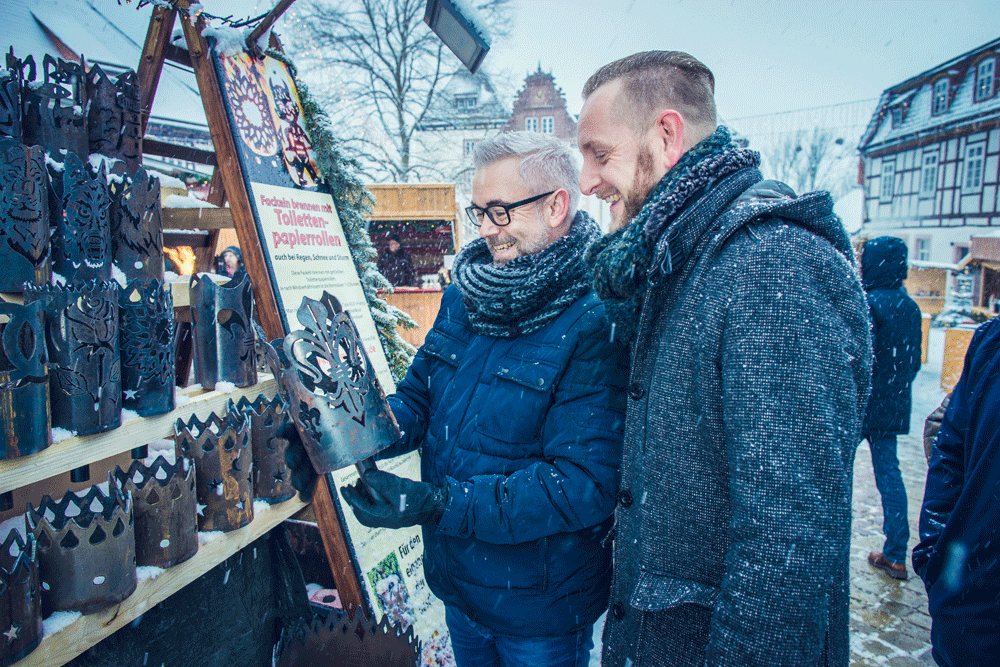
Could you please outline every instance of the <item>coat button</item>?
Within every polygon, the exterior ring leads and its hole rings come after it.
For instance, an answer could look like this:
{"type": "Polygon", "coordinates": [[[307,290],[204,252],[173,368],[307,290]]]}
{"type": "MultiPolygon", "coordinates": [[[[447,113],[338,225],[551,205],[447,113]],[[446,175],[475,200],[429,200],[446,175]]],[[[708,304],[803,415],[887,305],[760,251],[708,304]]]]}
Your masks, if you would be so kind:
{"type": "Polygon", "coordinates": [[[612,614],[615,620],[621,621],[625,616],[625,612],[624,605],[620,602],[615,602],[611,608],[612,614]]]}
{"type": "Polygon", "coordinates": [[[542,378],[538,378],[537,380],[537,384],[539,387],[543,387],[545,383],[545,380],[542,378]]]}
{"type": "Polygon", "coordinates": [[[632,399],[637,401],[641,399],[644,395],[645,391],[642,387],[638,382],[632,382],[629,388],[629,395],[632,399]]]}
{"type": "Polygon", "coordinates": [[[633,497],[628,489],[623,489],[619,494],[619,502],[624,508],[628,508],[632,506],[633,502],[633,497]]]}

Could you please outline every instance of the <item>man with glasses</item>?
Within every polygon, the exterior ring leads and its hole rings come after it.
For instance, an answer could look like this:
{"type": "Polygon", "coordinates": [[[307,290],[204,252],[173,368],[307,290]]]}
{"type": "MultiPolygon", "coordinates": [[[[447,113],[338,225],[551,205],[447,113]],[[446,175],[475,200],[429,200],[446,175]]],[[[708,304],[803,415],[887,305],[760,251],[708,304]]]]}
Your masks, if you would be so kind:
{"type": "Polygon", "coordinates": [[[569,146],[542,133],[505,133],[476,145],[472,205],[465,210],[481,236],[461,250],[453,265],[453,285],[444,292],[438,318],[390,402],[404,437],[387,455],[422,449],[422,481],[406,480],[380,470],[365,476],[380,497],[378,502],[351,486],[341,490],[362,525],[393,528],[422,524],[425,543],[424,571],[431,590],[446,604],[446,618],[458,667],[489,665],[545,667],[580,667],[589,663],[593,623],[606,608],[611,571],[609,535],[617,485],[624,412],[625,359],[591,283],[592,276],[583,258],[585,247],[600,235],[595,221],[578,209],[578,169],[569,146]]]}

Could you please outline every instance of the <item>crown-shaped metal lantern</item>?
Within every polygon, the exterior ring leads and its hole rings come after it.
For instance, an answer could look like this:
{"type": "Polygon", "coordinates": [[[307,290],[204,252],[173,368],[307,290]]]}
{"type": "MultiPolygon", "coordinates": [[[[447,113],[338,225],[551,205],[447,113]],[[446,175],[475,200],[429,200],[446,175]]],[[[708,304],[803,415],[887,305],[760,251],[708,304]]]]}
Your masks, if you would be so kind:
{"type": "Polygon", "coordinates": [[[52,250],[52,267],[58,282],[77,282],[89,280],[109,281],[112,277],[110,247],[110,199],[103,162],[95,176],[91,174],[76,154],[67,153],[61,174],[54,174],[52,180],[55,204],[52,209],[56,215],[55,230],[51,240],[52,250]]]}
{"type": "Polygon", "coordinates": [[[41,592],[36,544],[32,535],[28,534],[27,539],[22,538],[17,528],[11,530],[0,546],[0,632],[3,636],[0,640],[0,666],[12,665],[36,648],[42,636],[41,592]]]}
{"type": "Polygon", "coordinates": [[[117,283],[89,281],[72,286],[50,285],[42,287],[26,286],[24,296],[27,303],[39,301],[44,304],[49,359],[52,424],[80,435],[89,435],[117,428],[121,423],[121,368],[119,350],[119,300],[117,283]]]}
{"type": "Polygon", "coordinates": [[[120,349],[122,364],[123,407],[146,417],[165,413],[174,409],[175,365],[174,333],[175,329],[172,292],[157,280],[133,280],[119,293],[120,325],[120,349]]]}
{"type": "MultiPolygon", "coordinates": [[[[0,137],[13,138],[19,142],[23,139],[21,96],[22,78],[16,57],[14,60],[15,68],[0,69],[0,137]]],[[[7,58],[14,58],[11,53],[7,58]]]]}
{"type": "Polygon", "coordinates": [[[178,455],[193,458],[196,463],[196,487],[198,503],[198,530],[230,532],[249,524],[253,518],[252,451],[250,444],[250,420],[248,415],[228,411],[223,418],[213,413],[203,422],[194,414],[186,424],[179,418],[175,425],[175,442],[178,455]]]}
{"type": "Polygon", "coordinates": [[[400,432],[354,322],[350,315],[333,295],[324,292],[319,301],[304,296],[296,315],[303,328],[262,347],[270,368],[278,380],[286,404],[314,467],[319,473],[332,472],[370,458],[399,439],[400,432]]]}
{"type": "Polygon", "coordinates": [[[190,559],[198,551],[197,520],[197,500],[195,484],[195,465],[191,458],[178,457],[172,465],[163,456],[159,456],[148,466],[141,460],[134,461],[126,472],[117,466],[113,474],[126,494],[130,493],[133,501],[137,565],[167,568],[190,559]]]}
{"type": "Polygon", "coordinates": [[[111,243],[114,265],[118,267],[128,280],[142,279],[163,281],[164,267],[162,217],[159,180],[148,175],[144,169],[140,168],[120,182],[113,182],[110,187],[112,200],[111,219],[111,243]]]}
{"type": "Polygon", "coordinates": [[[49,398],[49,382],[42,303],[19,305],[0,300],[0,402],[2,438],[0,442],[0,459],[10,459],[38,452],[49,446],[51,434],[51,418],[49,398]]]}
{"type": "Polygon", "coordinates": [[[39,285],[46,284],[50,281],[49,230],[49,178],[44,161],[44,153],[39,146],[27,147],[15,139],[0,139],[0,240],[0,262],[4,268],[0,275],[0,292],[19,292],[24,282],[39,285]]]}
{"type": "Polygon", "coordinates": [[[77,611],[88,615],[126,599],[136,588],[135,540],[131,500],[109,474],[110,483],[108,495],[96,484],[81,496],[69,490],[59,502],[46,495],[36,510],[29,502],[26,518],[27,530],[33,534],[38,546],[44,613],[48,615],[56,611],[77,611]]]}
{"type": "Polygon", "coordinates": [[[139,89],[135,72],[128,69],[112,80],[99,65],[93,64],[86,76],[86,93],[90,104],[88,122],[89,147],[90,153],[97,153],[116,160],[112,172],[122,174],[132,174],[139,167],[141,159],[140,112],[139,89]]]}
{"type": "Polygon", "coordinates": [[[279,432],[289,419],[287,410],[280,396],[275,396],[269,400],[261,394],[252,403],[244,396],[234,406],[230,400],[230,409],[250,416],[251,429],[251,443],[253,455],[253,485],[255,498],[271,503],[282,502],[294,496],[295,490],[291,482],[291,476],[284,459],[284,454],[288,444],[288,440],[277,436],[279,432]]]}
{"type": "Polygon", "coordinates": [[[253,325],[254,303],[252,285],[246,273],[242,271],[237,277],[219,286],[207,274],[193,275],[190,282],[190,298],[195,356],[195,378],[205,389],[212,390],[218,382],[231,382],[240,387],[247,387],[257,383],[255,340],[253,325]]]}
{"type": "Polygon", "coordinates": [[[362,609],[358,608],[353,611],[334,610],[324,619],[315,617],[309,622],[302,618],[282,636],[276,649],[277,656],[276,667],[301,667],[307,665],[324,665],[330,667],[410,667],[420,664],[421,645],[412,626],[405,630],[398,626],[390,623],[386,615],[376,624],[374,618],[368,618],[362,609]]]}
{"type": "MultiPolygon", "coordinates": [[[[64,150],[83,156],[90,155],[87,116],[88,103],[86,97],[84,66],[80,63],[68,62],[45,55],[42,62],[43,81],[35,81],[35,69],[33,57],[29,56],[20,68],[22,72],[27,71],[28,75],[24,77],[21,91],[23,115],[22,120],[24,144],[39,145],[48,153],[53,156],[64,150]]],[[[8,58],[8,68],[12,64],[8,58]]]]}

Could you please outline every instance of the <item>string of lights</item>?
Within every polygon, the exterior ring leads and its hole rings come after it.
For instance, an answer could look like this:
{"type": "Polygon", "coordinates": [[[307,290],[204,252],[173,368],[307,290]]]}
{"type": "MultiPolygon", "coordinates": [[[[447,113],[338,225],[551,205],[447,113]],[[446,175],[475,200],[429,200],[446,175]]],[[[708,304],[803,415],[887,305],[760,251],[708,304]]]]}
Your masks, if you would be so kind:
{"type": "Polygon", "coordinates": [[[239,19],[234,19],[233,15],[225,16],[217,16],[204,11],[200,4],[195,5],[196,9],[192,12],[187,6],[180,6],[177,0],[118,0],[118,5],[134,5],[137,10],[152,5],[172,9],[192,20],[202,17],[208,20],[217,20],[231,27],[240,28],[257,24],[267,16],[267,12],[255,17],[239,19]]]}

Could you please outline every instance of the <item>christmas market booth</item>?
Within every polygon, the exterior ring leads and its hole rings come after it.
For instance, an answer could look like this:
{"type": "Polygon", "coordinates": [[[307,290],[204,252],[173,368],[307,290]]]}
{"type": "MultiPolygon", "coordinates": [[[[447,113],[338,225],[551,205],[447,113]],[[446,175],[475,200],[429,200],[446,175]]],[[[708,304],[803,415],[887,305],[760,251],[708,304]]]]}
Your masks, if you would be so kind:
{"type": "MultiPolygon", "coordinates": [[[[292,0],[250,20],[216,16],[190,0],[102,4],[77,0],[91,22],[99,14],[108,28],[89,47],[132,62],[88,61],[73,44],[85,37],[69,9],[57,11],[53,2],[25,3],[3,19],[20,33],[38,32],[51,46],[44,53],[10,44],[0,74],[0,136],[4,173],[0,186],[0,409],[3,418],[0,445],[0,615],[0,666],[280,665],[447,665],[449,648],[443,607],[423,581],[421,530],[366,529],[344,508],[336,489],[352,483],[400,433],[386,400],[412,360],[413,349],[398,333],[411,319],[384,299],[366,214],[388,209],[389,188],[372,195],[356,178],[323,112],[308,95],[272,26],[292,0]],[[146,137],[160,85],[182,71],[201,103],[212,151],[146,137]],[[320,476],[311,502],[304,506],[295,492],[283,457],[292,424],[320,476]],[[183,181],[160,171],[173,160],[195,162],[211,177],[206,203],[189,203],[183,181]],[[226,231],[237,240],[244,264],[231,274],[208,265],[226,231]],[[184,234],[201,240],[183,246],[184,234]]],[[[429,187],[434,205],[396,206],[397,218],[372,216],[372,237],[396,234],[407,241],[429,310],[440,301],[439,270],[456,249],[454,190],[429,187]]],[[[401,477],[420,478],[418,452],[378,464],[401,477]]],[[[397,189],[399,203],[417,188],[397,189]]]]}

